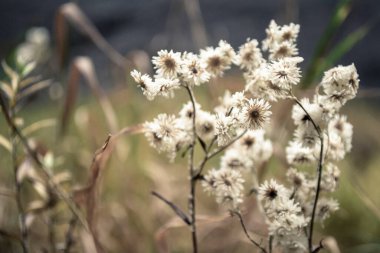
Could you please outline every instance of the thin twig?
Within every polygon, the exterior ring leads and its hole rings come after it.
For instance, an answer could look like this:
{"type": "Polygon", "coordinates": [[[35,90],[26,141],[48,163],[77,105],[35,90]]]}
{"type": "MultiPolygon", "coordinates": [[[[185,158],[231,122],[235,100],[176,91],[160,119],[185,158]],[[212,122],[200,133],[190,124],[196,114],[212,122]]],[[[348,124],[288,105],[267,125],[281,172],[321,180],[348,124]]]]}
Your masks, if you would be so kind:
{"type": "Polygon", "coordinates": [[[316,212],[319,196],[320,192],[320,188],[322,176],[323,160],[324,141],[322,132],[320,128],[315,122],[307,111],[298,99],[294,96],[293,95],[293,100],[299,105],[306,114],[317,132],[321,143],[320,148],[319,160],[318,165],[317,172],[318,176],[316,188],[316,194],[314,199],[312,213],[310,223],[308,238],[308,243],[309,251],[310,253],[314,253],[312,244],[313,238],[314,223],[316,212]]]}
{"type": "MultiPolygon", "coordinates": [[[[21,236],[20,242],[24,253],[29,253],[28,240],[28,233],[26,223],[26,216],[21,197],[21,183],[18,179],[18,175],[19,167],[17,159],[17,141],[16,137],[17,137],[16,133],[14,129],[10,129],[10,136],[12,148],[11,151],[12,163],[14,174],[15,194],[15,198],[18,211],[18,219],[21,236]]],[[[14,109],[15,103],[11,102],[10,112],[6,111],[6,108],[3,108],[3,113],[9,115],[9,118],[14,119],[16,115],[14,109]]]]}
{"type": "Polygon", "coordinates": [[[208,161],[209,160],[222,152],[229,147],[243,136],[247,131],[246,129],[244,132],[243,132],[232,140],[227,144],[226,145],[221,147],[213,152],[210,153],[211,146],[213,145],[216,139],[213,139],[210,144],[204,157],[197,169],[195,170],[196,172],[194,176],[193,177],[194,179],[198,179],[200,177],[205,166],[208,161]]]}
{"type": "Polygon", "coordinates": [[[312,253],[317,253],[322,249],[324,248],[323,243],[323,239],[322,239],[319,244],[318,247],[313,250],[312,253]]]}
{"type": "Polygon", "coordinates": [[[192,131],[193,133],[189,160],[189,174],[190,188],[190,192],[188,200],[188,204],[189,214],[191,218],[191,230],[193,250],[193,253],[198,253],[198,247],[196,229],[196,215],[195,200],[196,184],[196,180],[194,177],[195,168],[194,170],[194,150],[196,142],[196,135],[197,137],[196,128],[196,108],[194,95],[190,87],[185,86],[191,101],[193,109],[192,120],[192,131]]]}
{"type": "Polygon", "coordinates": [[[265,248],[264,248],[251,237],[248,232],[242,217],[240,213],[236,211],[237,212],[231,212],[235,215],[239,217],[240,223],[246,236],[252,243],[253,244],[257,247],[264,253],[266,253],[267,252],[265,248]]]}
{"type": "Polygon", "coordinates": [[[166,204],[182,219],[187,225],[191,225],[191,222],[188,216],[176,205],[170,201],[168,200],[158,193],[154,191],[152,191],[151,194],[161,200],[166,204]]]}
{"type": "Polygon", "coordinates": [[[64,246],[62,250],[63,253],[69,253],[71,248],[73,245],[75,241],[73,236],[77,222],[77,218],[74,214],[69,223],[69,226],[65,236],[65,242],[64,246]]]}
{"type": "Polygon", "coordinates": [[[272,235],[270,235],[269,238],[268,246],[269,250],[269,253],[272,253],[273,245],[273,239],[274,239],[272,235]]]}

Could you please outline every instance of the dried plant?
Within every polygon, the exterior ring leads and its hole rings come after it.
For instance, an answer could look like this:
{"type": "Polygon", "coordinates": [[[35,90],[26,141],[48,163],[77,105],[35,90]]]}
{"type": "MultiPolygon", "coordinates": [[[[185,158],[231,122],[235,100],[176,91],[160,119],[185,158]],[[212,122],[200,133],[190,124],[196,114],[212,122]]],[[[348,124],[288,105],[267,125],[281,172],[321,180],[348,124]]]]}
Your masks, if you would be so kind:
{"type": "Polygon", "coordinates": [[[182,152],[189,157],[188,170],[189,192],[187,213],[158,193],[152,193],[169,206],[184,223],[190,227],[193,252],[198,252],[196,201],[196,191],[199,181],[207,193],[215,197],[217,203],[226,206],[230,213],[238,217],[246,237],[262,252],[272,252],[274,247],[280,248],[285,252],[307,252],[314,253],[323,248],[323,240],[317,245],[313,244],[314,222],[318,221],[322,222],[340,207],[338,202],[327,195],[337,188],[340,171],[334,163],[342,159],[351,148],[352,126],[345,117],[339,114],[340,108],[349,100],[355,98],[359,84],[359,79],[354,65],[336,67],[326,71],[312,99],[305,98],[300,100],[294,95],[293,87],[300,83],[301,71],[298,65],[304,58],[299,57],[296,43],[300,26],[295,24],[280,26],[271,20],[261,51],[257,41],[249,39],[236,51],[225,41],[220,41],[218,47],[202,49],[199,54],[161,50],[152,60],[156,72],[153,78],[136,70],[130,73],[148,99],[152,100],[159,96],[170,98],[180,89],[186,90],[189,98],[177,115],[159,114],[153,121],[144,123],[146,136],[151,146],[159,152],[166,153],[170,161],[174,161],[177,154],[182,152]],[[272,156],[272,142],[264,136],[272,114],[270,102],[276,102],[287,98],[295,103],[291,115],[296,127],[293,138],[286,148],[286,157],[289,168],[287,174],[290,184],[288,188],[274,180],[258,182],[257,169],[272,156]],[[232,93],[226,92],[212,112],[204,110],[197,102],[194,92],[197,86],[204,85],[212,78],[222,77],[233,63],[242,69],[246,84],[244,91],[232,93]],[[259,206],[257,212],[262,212],[268,227],[267,243],[258,242],[251,237],[245,225],[241,212],[245,189],[244,185],[248,180],[257,195],[259,206]],[[212,158],[222,153],[220,168],[206,170],[206,164],[212,158]],[[203,151],[203,156],[197,165],[195,149],[198,145],[203,151]],[[317,165],[316,173],[304,172],[296,168],[311,167],[317,165]]]}

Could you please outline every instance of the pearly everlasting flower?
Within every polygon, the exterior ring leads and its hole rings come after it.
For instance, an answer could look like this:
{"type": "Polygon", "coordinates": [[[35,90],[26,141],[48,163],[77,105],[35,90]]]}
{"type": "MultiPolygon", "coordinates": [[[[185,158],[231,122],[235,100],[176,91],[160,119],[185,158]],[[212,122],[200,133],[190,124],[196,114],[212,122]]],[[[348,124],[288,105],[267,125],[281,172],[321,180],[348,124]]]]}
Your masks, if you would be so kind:
{"type": "Polygon", "coordinates": [[[272,113],[269,111],[270,107],[271,107],[269,103],[262,99],[249,99],[242,110],[239,116],[238,120],[242,128],[247,129],[255,129],[262,128],[269,120],[272,113]]]}
{"type": "Polygon", "coordinates": [[[293,184],[294,188],[299,189],[303,187],[307,184],[307,180],[305,174],[293,168],[289,168],[286,174],[288,181],[293,184]]]}
{"type": "Polygon", "coordinates": [[[238,141],[234,143],[233,148],[239,150],[240,154],[252,160],[253,164],[259,165],[268,160],[272,156],[273,150],[272,142],[268,139],[264,138],[265,131],[261,129],[256,130],[248,130],[238,141]]]}
{"type": "Polygon", "coordinates": [[[218,44],[218,48],[222,54],[223,58],[223,62],[224,61],[226,65],[231,65],[233,60],[234,59],[236,54],[234,50],[230,44],[224,40],[220,40],[218,44]]]}
{"type": "Polygon", "coordinates": [[[311,118],[315,123],[316,125],[320,125],[322,120],[322,115],[323,111],[319,104],[315,103],[311,103],[308,98],[303,98],[300,102],[304,108],[307,112],[307,113],[297,104],[294,105],[292,111],[292,117],[296,125],[309,124],[311,125],[311,118]]]}
{"type": "Polygon", "coordinates": [[[183,133],[182,129],[177,126],[177,120],[174,115],[160,114],[151,122],[144,123],[145,135],[148,140],[150,145],[156,149],[159,153],[164,152],[168,153],[168,155],[171,160],[174,159],[177,149],[178,140],[181,140],[183,137],[183,133]]]}
{"type": "Polygon", "coordinates": [[[269,26],[266,30],[267,37],[266,38],[262,43],[262,47],[264,51],[267,51],[273,49],[277,45],[283,42],[295,43],[300,29],[300,26],[296,24],[290,23],[289,25],[279,26],[278,26],[274,20],[271,20],[269,26]]]}
{"type": "Polygon", "coordinates": [[[147,100],[153,100],[159,91],[159,87],[152,81],[151,77],[150,77],[146,74],[142,75],[141,73],[136,70],[132,70],[134,71],[131,71],[131,75],[134,80],[142,90],[144,95],[149,99],[147,100]]]}
{"type": "Polygon", "coordinates": [[[234,60],[234,63],[240,67],[241,69],[252,70],[260,66],[264,61],[263,57],[259,48],[258,49],[258,44],[257,40],[252,40],[248,39],[246,43],[241,46],[240,45],[239,51],[234,60]]]}
{"type": "Polygon", "coordinates": [[[230,59],[226,58],[225,55],[226,52],[224,52],[219,48],[215,48],[209,47],[205,49],[200,51],[200,56],[202,64],[204,64],[206,68],[206,70],[210,75],[212,77],[219,77],[223,76],[224,72],[225,71],[230,68],[230,59]]]}
{"type": "Polygon", "coordinates": [[[158,52],[158,56],[154,56],[152,61],[155,66],[156,71],[158,76],[165,78],[176,78],[178,73],[180,72],[181,68],[182,61],[181,60],[181,53],[171,51],[164,50],[162,50],[158,52]]]}
{"type": "Polygon", "coordinates": [[[214,169],[209,171],[206,175],[203,183],[202,184],[204,187],[206,192],[208,192],[215,196],[217,203],[226,205],[232,209],[236,209],[239,204],[242,203],[242,197],[244,186],[243,187],[244,180],[241,175],[239,171],[225,168],[217,170],[214,169]]]}
{"type": "Polygon", "coordinates": [[[344,146],[345,151],[348,152],[350,151],[352,147],[352,143],[353,127],[350,123],[347,122],[347,117],[343,115],[337,115],[329,122],[328,127],[328,132],[334,132],[342,139],[344,146]]]}
{"type": "Polygon", "coordinates": [[[291,141],[286,149],[286,157],[289,164],[292,165],[308,163],[314,162],[315,160],[314,154],[314,150],[310,148],[306,147],[303,147],[301,143],[295,141],[291,141]]]}
{"type": "Polygon", "coordinates": [[[215,126],[218,146],[223,146],[227,144],[231,140],[235,133],[235,129],[233,128],[233,124],[234,120],[231,116],[227,116],[223,114],[217,114],[216,117],[216,124],[215,126]]]}
{"type": "Polygon", "coordinates": [[[320,144],[320,140],[317,132],[314,127],[311,123],[307,123],[309,124],[298,125],[294,132],[294,141],[301,143],[302,146],[310,148],[314,148],[320,144]]]}
{"type": "Polygon", "coordinates": [[[335,67],[325,72],[321,84],[326,95],[330,96],[334,96],[340,99],[344,105],[345,101],[353,98],[356,96],[359,85],[359,80],[358,76],[357,71],[354,64],[346,66],[341,66],[335,67]]]}
{"type": "Polygon", "coordinates": [[[301,77],[301,73],[300,68],[296,65],[304,60],[302,57],[285,57],[287,58],[282,58],[272,62],[269,66],[270,77],[270,81],[275,85],[285,90],[291,90],[293,85],[297,85],[299,82],[301,77]]]}
{"type": "Polygon", "coordinates": [[[180,86],[179,80],[178,79],[162,78],[159,77],[155,79],[154,83],[157,87],[158,90],[157,95],[159,95],[165,97],[173,97],[174,95],[174,90],[178,89],[180,86]]]}
{"type": "Polygon", "coordinates": [[[289,57],[293,57],[298,55],[298,50],[295,44],[292,43],[288,41],[283,41],[283,42],[276,44],[271,48],[269,50],[270,54],[269,55],[269,59],[272,60],[277,60],[283,58],[289,57]]]}
{"type": "Polygon", "coordinates": [[[324,171],[322,176],[321,187],[322,190],[332,192],[336,190],[338,183],[340,175],[340,171],[337,166],[331,163],[328,163],[328,164],[324,166],[324,171]]]}
{"type": "Polygon", "coordinates": [[[253,167],[253,161],[246,156],[242,156],[238,149],[228,149],[222,157],[221,160],[221,168],[226,168],[236,170],[241,170],[250,171],[253,167]]]}
{"type": "MultiPolygon", "coordinates": [[[[181,118],[189,120],[189,123],[192,123],[192,119],[194,114],[193,107],[193,105],[190,101],[188,102],[182,106],[182,108],[179,113],[179,115],[181,118]]],[[[200,103],[199,105],[196,101],[195,103],[195,106],[196,112],[200,110],[201,108],[200,103]]]]}
{"type": "Polygon", "coordinates": [[[206,65],[202,63],[197,55],[190,53],[186,53],[183,57],[183,59],[181,67],[181,72],[186,82],[191,83],[189,84],[198,86],[201,84],[208,82],[210,78],[210,74],[206,71],[206,65]]]}
{"type": "Polygon", "coordinates": [[[196,113],[196,131],[200,138],[204,140],[208,140],[212,139],[215,135],[215,128],[216,123],[215,116],[206,111],[198,110],[196,113]]]}
{"type": "Polygon", "coordinates": [[[338,134],[337,132],[328,132],[327,141],[326,139],[327,145],[325,145],[326,149],[326,158],[329,159],[336,161],[341,160],[343,159],[346,153],[345,145],[342,139],[338,134]]]}
{"type": "Polygon", "coordinates": [[[232,94],[230,101],[231,107],[239,110],[243,108],[247,99],[244,94],[244,92],[234,92],[236,93],[232,94]]]}
{"type": "Polygon", "coordinates": [[[331,214],[339,209],[339,204],[335,199],[329,198],[331,199],[326,198],[322,198],[318,200],[317,207],[316,218],[318,219],[322,222],[326,219],[330,217],[331,214]]]}
{"type": "Polygon", "coordinates": [[[258,192],[258,199],[263,202],[264,206],[264,208],[270,208],[276,205],[277,202],[284,198],[289,198],[290,195],[288,189],[287,189],[282,185],[277,183],[275,180],[271,179],[270,181],[266,181],[259,187],[258,192]]]}

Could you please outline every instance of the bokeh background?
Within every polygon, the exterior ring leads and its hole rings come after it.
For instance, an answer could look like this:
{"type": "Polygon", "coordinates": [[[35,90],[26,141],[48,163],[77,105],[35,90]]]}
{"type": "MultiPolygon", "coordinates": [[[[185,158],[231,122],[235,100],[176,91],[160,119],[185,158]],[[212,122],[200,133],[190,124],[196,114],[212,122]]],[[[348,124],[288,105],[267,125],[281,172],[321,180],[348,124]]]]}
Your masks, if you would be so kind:
{"type": "MultiPolygon", "coordinates": [[[[78,56],[85,56],[92,60],[95,74],[110,100],[117,116],[117,128],[132,126],[151,119],[159,112],[177,113],[185,99],[185,94],[180,94],[173,100],[158,99],[148,103],[128,76],[132,66],[151,73],[150,59],[159,49],[172,49],[176,51],[196,51],[206,46],[216,46],[220,39],[226,39],[236,50],[247,38],[264,39],[265,29],[272,18],[280,24],[294,22],[302,25],[298,41],[300,55],[306,59],[302,64],[305,74],[316,51],[334,19],[344,18],[332,31],[322,53],[324,59],[335,53],[334,65],[355,63],[361,80],[358,98],[348,103],[343,110],[354,127],[353,148],[345,160],[339,163],[342,173],[339,190],[335,194],[342,208],[319,229],[318,237],[331,236],[335,238],[342,252],[380,252],[380,155],[380,114],[378,108],[380,101],[380,52],[378,48],[380,36],[379,16],[380,2],[371,0],[343,1],[291,0],[244,1],[212,0],[110,0],[74,1],[109,44],[104,46],[81,21],[64,18],[66,26],[62,25],[59,12],[67,1],[39,1],[1,0],[0,5],[0,58],[13,63],[19,45],[25,43],[27,31],[33,27],[45,27],[50,34],[44,57],[37,69],[44,79],[52,79],[52,87],[29,99],[21,113],[26,124],[47,118],[57,119],[57,125],[38,132],[32,137],[62,160],[55,170],[71,172],[72,180],[67,187],[77,187],[86,183],[93,154],[103,143],[107,135],[114,132],[107,123],[97,99],[86,84],[85,78],[78,82],[80,90],[77,100],[72,103],[72,114],[67,122],[65,135],[60,135],[59,125],[70,80],[71,66],[78,56]],[[126,57],[126,65],[121,68],[109,47],[126,57]],[[336,48],[343,50],[341,54],[335,52],[336,48]],[[339,47],[349,37],[348,42],[339,47]]],[[[150,195],[150,190],[156,190],[182,207],[186,208],[186,159],[177,159],[173,165],[148,146],[142,135],[120,138],[109,162],[104,166],[97,210],[99,237],[108,252],[157,252],[166,247],[172,252],[188,252],[190,238],[187,228],[170,221],[173,215],[167,207],[150,195]]],[[[245,241],[236,220],[231,218],[210,199],[199,191],[200,203],[198,212],[212,218],[200,226],[200,252],[254,252],[254,248],[245,241]]],[[[226,77],[198,90],[198,100],[210,109],[226,87],[232,90],[242,89],[244,83],[239,71],[233,68],[226,77]]],[[[16,206],[9,197],[0,195],[0,228],[17,232],[16,206]]],[[[9,154],[0,146],[0,189],[12,189],[12,171],[9,167],[9,154]]],[[[274,125],[291,130],[293,126],[288,113],[292,106],[285,102],[274,107],[274,125]]],[[[43,252],[45,240],[44,218],[33,222],[32,244],[43,252]]],[[[265,177],[283,177],[286,167],[275,156],[267,165],[265,177]]],[[[18,245],[0,234],[0,252],[19,252],[18,245]]],[[[260,234],[254,214],[247,214],[251,231],[260,234]]],[[[25,201],[36,198],[29,186],[25,186],[25,201]]],[[[274,140],[284,147],[290,134],[278,138],[273,134],[274,140]]],[[[68,224],[56,225],[58,242],[68,224]]],[[[317,75],[303,87],[305,95],[318,79],[317,75]]],[[[68,220],[59,205],[55,211],[58,217],[68,220]]],[[[7,135],[5,121],[0,119],[1,135],[7,135]]],[[[248,198],[245,204],[248,210],[255,205],[254,198],[248,198]]],[[[75,251],[81,252],[81,243],[78,239],[75,251]]]]}

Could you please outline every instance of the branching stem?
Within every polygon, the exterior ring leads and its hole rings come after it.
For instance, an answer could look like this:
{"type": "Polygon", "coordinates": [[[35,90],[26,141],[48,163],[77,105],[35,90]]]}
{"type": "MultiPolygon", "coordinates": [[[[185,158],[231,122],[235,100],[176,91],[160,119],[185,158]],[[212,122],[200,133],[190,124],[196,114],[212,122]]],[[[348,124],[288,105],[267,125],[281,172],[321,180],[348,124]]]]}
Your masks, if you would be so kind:
{"type": "Polygon", "coordinates": [[[238,211],[234,212],[231,212],[235,215],[239,217],[240,223],[246,236],[252,243],[253,244],[261,250],[261,252],[266,253],[267,253],[266,249],[264,248],[250,236],[248,232],[242,217],[240,213],[238,211]]]}
{"type": "Polygon", "coordinates": [[[316,131],[320,140],[320,151],[318,164],[317,171],[317,179],[316,192],[315,197],[313,202],[313,206],[309,229],[308,238],[308,244],[309,252],[312,253],[317,252],[321,249],[316,249],[317,251],[313,250],[313,236],[314,224],[317,206],[320,192],[321,188],[322,170],[323,168],[323,161],[324,143],[323,134],[320,128],[312,118],[299,100],[294,96],[293,95],[293,100],[298,104],[308,117],[308,118],[312,124],[316,131]]]}
{"type": "Polygon", "coordinates": [[[194,163],[194,151],[196,140],[197,135],[196,130],[196,108],[194,95],[191,88],[187,86],[185,86],[191,101],[193,109],[192,120],[192,133],[193,131],[192,141],[190,145],[189,169],[190,192],[188,200],[188,208],[191,221],[190,227],[191,227],[192,242],[193,248],[193,253],[198,253],[198,246],[196,230],[196,208],[195,204],[196,184],[196,180],[194,177],[195,172],[194,163]]]}

